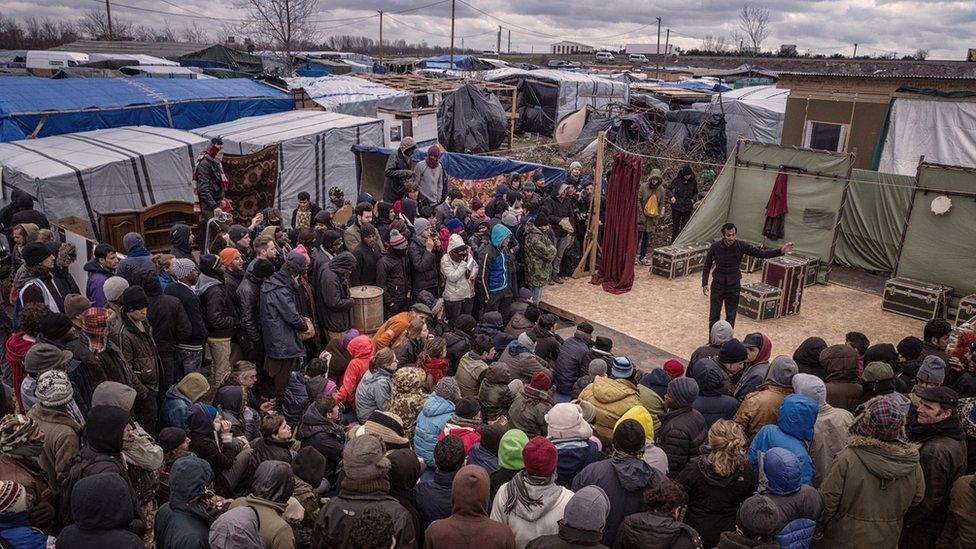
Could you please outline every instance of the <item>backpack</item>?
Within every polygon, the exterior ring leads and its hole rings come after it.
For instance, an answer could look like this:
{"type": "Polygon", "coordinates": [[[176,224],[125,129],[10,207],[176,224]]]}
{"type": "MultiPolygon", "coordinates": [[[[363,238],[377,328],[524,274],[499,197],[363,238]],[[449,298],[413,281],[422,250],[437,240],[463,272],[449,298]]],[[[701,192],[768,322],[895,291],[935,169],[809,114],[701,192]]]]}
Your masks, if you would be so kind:
{"type": "Polygon", "coordinates": [[[646,217],[655,218],[659,217],[659,206],[656,194],[652,194],[645,203],[643,207],[643,213],[646,217]]]}

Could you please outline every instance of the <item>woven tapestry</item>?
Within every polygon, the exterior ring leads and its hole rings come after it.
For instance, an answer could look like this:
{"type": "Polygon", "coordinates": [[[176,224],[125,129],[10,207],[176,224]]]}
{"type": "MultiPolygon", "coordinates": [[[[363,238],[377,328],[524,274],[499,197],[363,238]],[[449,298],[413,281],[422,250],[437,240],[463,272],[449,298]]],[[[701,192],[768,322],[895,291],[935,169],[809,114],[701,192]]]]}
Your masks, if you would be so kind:
{"type": "Polygon", "coordinates": [[[277,190],[279,173],[278,167],[279,153],[279,145],[270,145],[255,153],[244,155],[223,154],[222,166],[229,185],[224,195],[232,201],[234,222],[247,226],[255,215],[265,208],[273,206],[277,190]]]}

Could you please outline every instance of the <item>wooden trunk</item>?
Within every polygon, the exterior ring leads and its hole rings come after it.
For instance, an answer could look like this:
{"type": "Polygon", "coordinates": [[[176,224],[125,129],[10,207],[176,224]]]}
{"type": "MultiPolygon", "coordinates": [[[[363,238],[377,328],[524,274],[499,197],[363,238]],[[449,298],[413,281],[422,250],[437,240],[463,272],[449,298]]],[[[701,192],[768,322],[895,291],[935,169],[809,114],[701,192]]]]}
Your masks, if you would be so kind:
{"type": "Polygon", "coordinates": [[[890,279],[886,282],[883,297],[883,310],[921,320],[929,320],[946,317],[953,289],[947,286],[903,277],[890,279]]]}
{"type": "Polygon", "coordinates": [[[780,316],[782,290],[774,286],[761,283],[742,284],[740,291],[740,298],[738,306],[738,313],[758,321],[773,319],[780,316]]]}
{"type": "Polygon", "coordinates": [[[678,278],[690,274],[689,270],[689,260],[692,253],[684,247],[680,246],[667,246],[655,249],[652,251],[652,260],[651,273],[660,276],[670,279],[678,278]]]}
{"type": "Polygon", "coordinates": [[[783,291],[780,309],[780,316],[799,314],[800,310],[805,279],[806,265],[804,261],[790,256],[781,256],[765,260],[763,267],[762,281],[766,284],[779,288],[783,291]]]}
{"type": "Polygon", "coordinates": [[[688,261],[687,274],[701,273],[704,268],[704,264],[710,245],[709,243],[694,243],[683,246],[689,253],[688,261]]]}
{"type": "Polygon", "coordinates": [[[976,294],[971,294],[961,299],[957,310],[955,324],[958,326],[976,317],[976,294]]]}
{"type": "Polygon", "coordinates": [[[819,257],[800,254],[790,254],[790,257],[793,257],[803,261],[806,266],[804,286],[809,286],[817,284],[821,263],[819,257]]]}
{"type": "MultiPolygon", "coordinates": [[[[762,269],[764,259],[748,255],[743,255],[743,256],[740,266],[740,271],[744,273],[749,273],[756,272],[762,269]]],[[[746,244],[750,244],[757,247],[762,248],[761,244],[754,242],[740,239],[739,242],[746,244]]]]}

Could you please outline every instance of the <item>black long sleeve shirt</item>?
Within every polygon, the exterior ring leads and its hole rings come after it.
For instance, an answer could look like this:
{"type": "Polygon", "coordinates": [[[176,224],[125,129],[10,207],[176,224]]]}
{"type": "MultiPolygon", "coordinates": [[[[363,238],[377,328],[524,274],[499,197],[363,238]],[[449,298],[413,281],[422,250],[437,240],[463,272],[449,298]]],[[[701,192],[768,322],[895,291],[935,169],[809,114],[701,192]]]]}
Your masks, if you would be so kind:
{"type": "Polygon", "coordinates": [[[736,286],[740,284],[741,280],[740,264],[744,255],[762,258],[770,258],[784,255],[780,249],[764,249],[737,240],[731,245],[726,245],[722,239],[711,245],[705,259],[702,277],[702,286],[708,286],[709,275],[714,263],[714,282],[728,286],[736,286]]]}

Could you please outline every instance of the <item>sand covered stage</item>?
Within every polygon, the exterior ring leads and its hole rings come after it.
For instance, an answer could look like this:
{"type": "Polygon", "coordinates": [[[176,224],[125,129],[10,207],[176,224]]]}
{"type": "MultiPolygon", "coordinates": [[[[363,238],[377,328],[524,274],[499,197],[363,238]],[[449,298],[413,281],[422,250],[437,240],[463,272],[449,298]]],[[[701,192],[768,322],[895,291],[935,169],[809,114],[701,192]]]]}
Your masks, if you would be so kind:
{"type": "MultiPolygon", "coordinates": [[[[601,287],[589,284],[589,278],[567,279],[564,284],[547,287],[543,294],[543,308],[574,321],[586,320],[626,335],[687,361],[693,351],[707,341],[708,298],[702,295],[700,274],[672,280],[650,275],[648,267],[637,266],[634,288],[628,293],[615,295],[604,292],[601,287]]],[[[773,341],[773,355],[791,354],[803,340],[812,336],[822,337],[830,344],[843,343],[845,334],[850,331],[861,331],[873,343],[896,343],[909,334],[921,337],[924,322],[881,311],[881,296],[834,284],[805,287],[800,315],[758,322],[739,314],[734,332],[739,339],[749,332],[762,332],[773,341]]],[[[667,356],[649,349],[646,356],[636,357],[641,367],[654,367],[667,356]]],[[[743,274],[743,283],[760,281],[760,273],[743,274]]]]}

